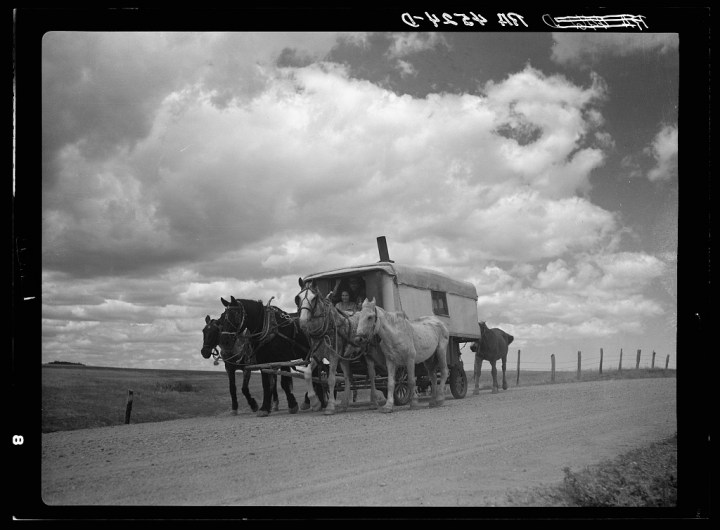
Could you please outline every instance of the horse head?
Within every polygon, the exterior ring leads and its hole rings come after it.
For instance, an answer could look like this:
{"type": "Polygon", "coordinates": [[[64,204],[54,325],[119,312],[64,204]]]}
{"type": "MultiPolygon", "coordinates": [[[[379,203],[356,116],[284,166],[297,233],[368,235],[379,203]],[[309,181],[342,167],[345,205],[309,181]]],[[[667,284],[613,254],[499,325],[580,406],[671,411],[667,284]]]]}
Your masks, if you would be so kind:
{"type": "Polygon", "coordinates": [[[222,350],[226,352],[232,350],[235,344],[237,336],[243,332],[246,326],[246,314],[245,309],[242,303],[231,296],[230,303],[221,297],[221,301],[225,309],[219,321],[220,334],[219,341],[219,345],[222,350]]]}
{"type": "Polygon", "coordinates": [[[295,301],[299,314],[299,321],[301,325],[305,324],[314,316],[321,297],[319,292],[312,281],[303,282],[302,278],[298,278],[301,291],[295,296],[295,301]]]}
{"type": "Polygon", "coordinates": [[[363,303],[361,310],[358,314],[358,320],[355,341],[359,344],[369,342],[375,333],[375,327],[378,319],[377,308],[375,298],[371,301],[366,298],[363,303]]]}
{"type": "Polygon", "coordinates": [[[489,332],[489,328],[487,326],[485,321],[478,321],[481,336],[479,340],[472,343],[470,347],[471,351],[478,353],[479,347],[480,342],[485,336],[489,332]]]}
{"type": "Polygon", "coordinates": [[[205,326],[203,329],[203,345],[201,349],[201,354],[205,359],[209,359],[220,342],[220,327],[217,320],[211,319],[209,315],[206,315],[205,320],[205,326]]]}

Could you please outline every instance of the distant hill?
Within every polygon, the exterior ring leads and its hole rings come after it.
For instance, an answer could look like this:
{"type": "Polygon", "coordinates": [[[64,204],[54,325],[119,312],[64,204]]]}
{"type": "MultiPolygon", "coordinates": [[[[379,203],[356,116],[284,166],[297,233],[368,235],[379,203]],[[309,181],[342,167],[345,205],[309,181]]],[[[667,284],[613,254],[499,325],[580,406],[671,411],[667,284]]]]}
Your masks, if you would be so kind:
{"type": "Polygon", "coordinates": [[[82,363],[73,362],[63,361],[54,361],[45,364],[52,364],[69,365],[84,366],[84,364],[82,363]]]}

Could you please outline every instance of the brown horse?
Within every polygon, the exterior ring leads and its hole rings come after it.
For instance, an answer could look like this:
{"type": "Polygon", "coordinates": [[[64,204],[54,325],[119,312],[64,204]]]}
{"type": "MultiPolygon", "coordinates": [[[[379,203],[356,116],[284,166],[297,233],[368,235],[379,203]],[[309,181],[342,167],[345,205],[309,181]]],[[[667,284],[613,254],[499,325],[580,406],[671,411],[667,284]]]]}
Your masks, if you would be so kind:
{"type": "Polygon", "coordinates": [[[500,359],[502,362],[502,387],[505,391],[508,387],[506,379],[506,367],[508,348],[509,344],[514,340],[513,336],[498,328],[488,328],[485,322],[481,321],[479,324],[481,335],[480,340],[471,345],[471,350],[475,352],[474,379],[474,395],[479,394],[479,384],[482,361],[486,360],[490,363],[493,381],[492,393],[499,393],[499,388],[497,374],[496,361],[500,359]]]}
{"type": "MultiPolygon", "coordinates": [[[[251,395],[249,388],[249,383],[252,372],[246,369],[247,363],[240,362],[241,357],[238,355],[222,358],[229,381],[229,388],[231,399],[232,414],[237,414],[238,408],[238,404],[235,374],[237,370],[243,371],[243,382],[241,390],[253,412],[257,411],[259,407],[256,401],[251,395]]],[[[208,314],[205,318],[205,326],[203,329],[203,345],[201,351],[202,356],[207,360],[212,356],[216,358],[215,364],[218,364],[221,356],[217,349],[219,347],[221,331],[219,321],[223,319],[225,315],[224,312],[220,319],[212,319],[208,314]]],[[[272,410],[277,411],[279,407],[278,393],[275,385],[272,392],[272,410]]]]}

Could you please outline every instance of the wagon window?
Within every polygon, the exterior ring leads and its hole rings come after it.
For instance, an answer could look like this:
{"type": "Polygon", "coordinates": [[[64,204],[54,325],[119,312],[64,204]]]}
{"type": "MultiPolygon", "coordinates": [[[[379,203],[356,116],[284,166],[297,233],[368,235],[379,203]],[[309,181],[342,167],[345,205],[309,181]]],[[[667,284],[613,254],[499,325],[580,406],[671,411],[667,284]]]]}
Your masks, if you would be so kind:
{"type": "Polygon", "coordinates": [[[449,316],[447,301],[445,292],[437,291],[431,291],[433,313],[437,315],[449,316]]]}

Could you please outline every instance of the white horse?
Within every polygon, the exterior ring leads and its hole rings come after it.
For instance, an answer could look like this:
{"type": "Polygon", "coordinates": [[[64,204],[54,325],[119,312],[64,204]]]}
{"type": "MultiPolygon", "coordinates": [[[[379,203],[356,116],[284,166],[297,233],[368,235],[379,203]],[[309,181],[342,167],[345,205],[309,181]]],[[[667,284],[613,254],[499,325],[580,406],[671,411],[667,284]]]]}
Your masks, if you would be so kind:
{"type": "Polygon", "coordinates": [[[377,306],[374,297],[372,301],[365,299],[360,312],[356,331],[358,342],[362,343],[371,340],[374,335],[379,338],[379,347],[385,357],[388,375],[387,403],[380,410],[384,412],[392,412],[394,404],[395,369],[402,364],[406,367],[411,398],[410,408],[418,408],[415,374],[415,364],[423,362],[429,374],[432,387],[431,407],[443,405],[445,394],[445,385],[448,375],[446,354],[449,340],[449,332],[447,326],[435,316],[427,316],[412,320],[408,319],[404,312],[389,312],[377,306]],[[439,366],[441,373],[440,383],[436,379],[436,371],[439,366]]]}
{"type": "MultiPolygon", "coordinates": [[[[301,290],[295,299],[299,309],[299,325],[309,339],[313,354],[309,368],[304,371],[306,382],[311,376],[312,371],[318,362],[317,357],[329,360],[329,366],[327,382],[330,393],[324,414],[331,415],[338,411],[342,412],[346,411],[351,399],[351,377],[350,361],[363,357],[367,364],[370,386],[370,402],[373,409],[383,405],[384,399],[377,392],[375,386],[375,363],[384,365],[384,360],[380,352],[370,343],[364,352],[355,342],[355,338],[359,312],[349,316],[335,308],[332,303],[321,295],[311,282],[304,283],[299,279],[301,290]],[[333,390],[336,382],[337,364],[341,365],[345,381],[345,391],[340,403],[337,407],[333,390]]],[[[314,411],[320,410],[321,405],[311,385],[309,385],[308,397],[314,411]]]]}

